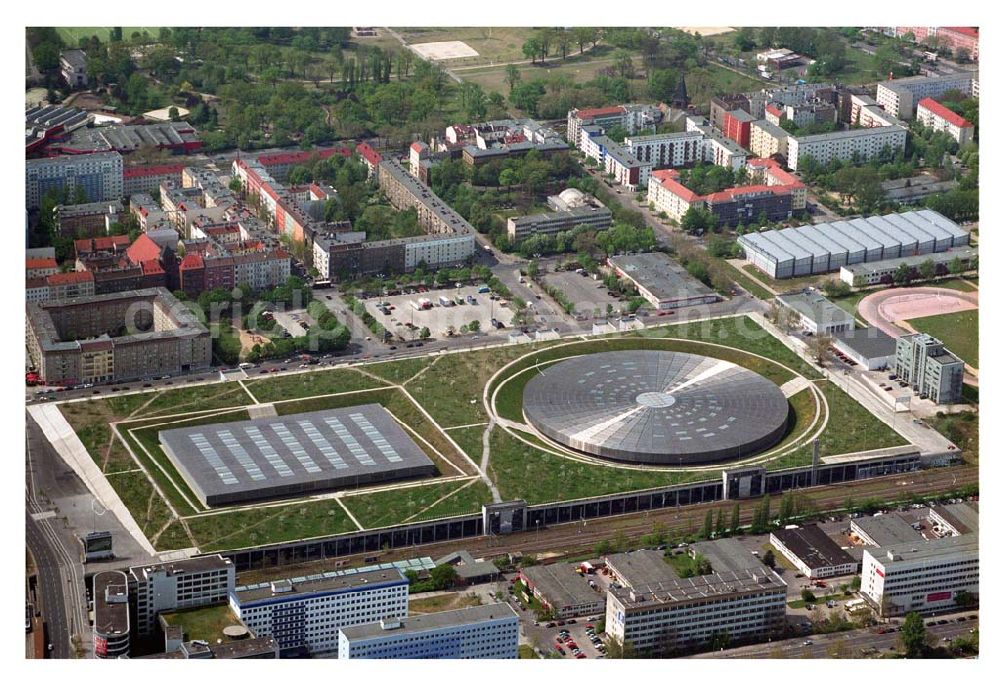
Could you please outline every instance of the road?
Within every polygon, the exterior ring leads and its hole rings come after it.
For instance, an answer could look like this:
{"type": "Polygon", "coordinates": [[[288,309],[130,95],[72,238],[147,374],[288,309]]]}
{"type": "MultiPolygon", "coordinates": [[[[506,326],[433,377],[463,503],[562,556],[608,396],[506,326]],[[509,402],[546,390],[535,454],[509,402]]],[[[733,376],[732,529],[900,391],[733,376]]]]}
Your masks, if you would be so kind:
{"type": "Polygon", "coordinates": [[[72,637],[77,636],[83,647],[89,647],[89,626],[86,619],[86,598],[83,567],[80,561],[80,548],[69,525],[52,509],[54,505],[43,493],[40,497],[35,485],[35,474],[38,461],[33,458],[38,442],[31,430],[33,423],[29,419],[25,442],[26,454],[26,544],[36,564],[41,612],[48,626],[49,641],[53,647],[49,655],[54,658],[75,658],[72,637]]]}
{"type": "MultiPolygon", "coordinates": [[[[703,653],[690,657],[704,659],[735,658],[739,659],[758,658],[856,658],[873,657],[896,649],[900,641],[898,631],[878,635],[874,629],[862,629],[802,637],[720,651],[703,653]]],[[[928,635],[936,639],[938,643],[947,643],[957,637],[970,634],[970,630],[978,628],[978,619],[969,619],[967,614],[949,614],[950,623],[927,628],[928,635]],[[959,616],[967,617],[965,621],[952,620],[959,616]]]]}

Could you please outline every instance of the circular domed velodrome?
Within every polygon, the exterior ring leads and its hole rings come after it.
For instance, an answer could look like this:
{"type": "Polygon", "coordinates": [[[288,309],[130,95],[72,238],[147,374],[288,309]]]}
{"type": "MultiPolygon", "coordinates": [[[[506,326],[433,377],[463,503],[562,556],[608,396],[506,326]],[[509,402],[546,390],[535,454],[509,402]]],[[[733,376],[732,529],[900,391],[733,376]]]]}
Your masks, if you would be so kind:
{"type": "Polygon", "coordinates": [[[647,464],[700,464],[747,457],[770,448],[782,438],[788,425],[790,407],[779,387],[758,374],[733,363],[694,354],[649,350],[609,351],[570,358],[546,368],[527,383],[522,394],[524,418],[541,433],[572,449],[611,460],[647,464]]]}

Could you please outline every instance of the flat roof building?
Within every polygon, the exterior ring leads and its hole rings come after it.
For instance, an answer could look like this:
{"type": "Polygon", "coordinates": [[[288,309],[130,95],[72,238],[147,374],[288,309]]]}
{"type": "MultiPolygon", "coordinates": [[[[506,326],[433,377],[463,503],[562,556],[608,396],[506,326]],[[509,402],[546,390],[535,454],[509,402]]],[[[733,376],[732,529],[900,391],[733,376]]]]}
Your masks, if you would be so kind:
{"type": "Polygon", "coordinates": [[[851,286],[857,288],[880,284],[893,284],[893,275],[901,266],[905,265],[915,269],[928,260],[934,263],[938,274],[946,274],[952,261],[958,259],[964,266],[968,266],[969,262],[978,257],[978,249],[967,246],[961,246],[942,252],[937,252],[882,261],[878,261],[867,263],[858,263],[842,267],[840,271],[840,279],[851,286]]]}
{"type": "Polygon", "coordinates": [[[588,585],[587,581],[577,573],[574,565],[566,563],[532,566],[521,570],[518,575],[535,597],[558,618],[598,614],[604,611],[606,603],[604,598],[588,585]]]}
{"type": "Polygon", "coordinates": [[[953,353],[945,348],[942,342],[926,334],[903,335],[897,339],[894,370],[901,380],[908,382],[918,395],[925,395],[937,404],[952,404],[962,401],[962,386],[964,375],[964,362],[953,353]]]}
{"type": "Polygon", "coordinates": [[[866,161],[876,157],[886,148],[890,151],[905,150],[907,129],[898,125],[875,126],[806,136],[790,136],[787,140],[787,164],[790,169],[796,170],[802,157],[810,156],[821,165],[826,165],[834,159],[850,161],[857,156],[866,161]]]}
{"type": "Polygon", "coordinates": [[[971,533],[957,537],[915,541],[885,548],[866,548],[862,564],[862,580],[861,595],[882,617],[900,617],[913,610],[922,614],[943,611],[956,607],[959,593],[967,593],[977,597],[979,589],[979,553],[978,534],[971,533]]]}
{"type": "Polygon", "coordinates": [[[605,560],[607,568],[617,582],[626,587],[633,588],[650,585],[669,578],[676,577],[676,572],[665,559],[663,551],[641,549],[631,552],[610,554],[606,556],[605,560]]]}
{"type": "Polygon", "coordinates": [[[808,577],[817,579],[858,573],[859,562],[838,545],[817,525],[812,524],[797,528],[776,530],[770,534],[770,543],[801,572],[808,577]]]}
{"type": "Polygon", "coordinates": [[[159,564],[129,568],[129,585],[134,591],[136,602],[136,630],[139,635],[146,635],[153,632],[157,626],[157,616],[162,612],[210,605],[226,601],[235,584],[235,568],[232,561],[216,554],[159,564]]]}
{"type": "Polygon", "coordinates": [[[167,429],[158,433],[165,452],[200,499],[209,506],[329,490],[434,474],[435,465],[380,404],[367,404],[358,406],[235,422],[167,429]]]}
{"type": "Polygon", "coordinates": [[[930,508],[929,519],[932,523],[940,527],[944,535],[957,536],[968,534],[979,533],[979,503],[971,502],[934,506],[930,508]]]}
{"type": "Polygon", "coordinates": [[[949,91],[958,91],[966,95],[973,95],[979,77],[978,72],[961,71],[953,74],[936,76],[916,76],[885,81],[877,83],[876,101],[891,114],[903,120],[912,119],[918,102],[925,98],[936,98],[949,91]]]}
{"type": "Polygon", "coordinates": [[[702,283],[694,278],[665,254],[657,252],[609,257],[608,262],[617,276],[632,282],[641,295],[657,310],[678,308],[713,303],[719,300],[718,295],[702,283]]]}
{"type": "Polygon", "coordinates": [[[905,520],[896,514],[883,514],[885,515],[870,516],[852,519],[850,526],[851,532],[867,545],[885,548],[915,541],[922,540],[921,534],[917,531],[905,520]]]}
{"type": "Polygon", "coordinates": [[[801,327],[818,335],[825,335],[852,331],[855,327],[854,317],[819,293],[811,290],[806,290],[801,292],[779,295],[774,299],[797,314],[801,327]]]}
{"type": "Polygon", "coordinates": [[[120,571],[106,571],[95,574],[93,579],[94,631],[94,653],[97,658],[115,658],[128,657],[130,649],[130,631],[128,579],[125,573],[120,571]]]}
{"type": "Polygon", "coordinates": [[[278,642],[282,655],[323,654],[336,654],[339,646],[339,632],[342,627],[377,622],[388,617],[401,617],[407,615],[409,580],[397,567],[344,574],[316,574],[262,584],[236,587],[229,595],[230,606],[238,618],[257,636],[273,636],[278,642]]]}
{"type": "Polygon", "coordinates": [[[490,604],[403,618],[384,618],[377,622],[343,627],[339,630],[338,659],[518,659],[519,616],[506,602],[490,604]]]}
{"type": "Polygon", "coordinates": [[[123,198],[123,165],[122,156],[116,152],[99,152],[80,155],[63,155],[54,157],[26,160],[26,209],[39,208],[43,199],[51,190],[66,190],[73,196],[78,189],[82,189],[90,202],[119,201],[123,198]]]}
{"type": "Polygon", "coordinates": [[[866,370],[876,370],[889,367],[893,364],[896,347],[896,340],[873,325],[868,327],[856,327],[852,330],[831,334],[833,347],[839,350],[856,362],[866,370]]]}
{"type": "Polygon", "coordinates": [[[572,230],[578,226],[589,226],[596,230],[604,230],[612,226],[612,212],[593,196],[585,195],[575,188],[568,188],[558,195],[548,197],[547,204],[552,211],[522,216],[508,217],[507,228],[508,239],[512,242],[537,234],[550,235],[565,231],[572,230]]]}

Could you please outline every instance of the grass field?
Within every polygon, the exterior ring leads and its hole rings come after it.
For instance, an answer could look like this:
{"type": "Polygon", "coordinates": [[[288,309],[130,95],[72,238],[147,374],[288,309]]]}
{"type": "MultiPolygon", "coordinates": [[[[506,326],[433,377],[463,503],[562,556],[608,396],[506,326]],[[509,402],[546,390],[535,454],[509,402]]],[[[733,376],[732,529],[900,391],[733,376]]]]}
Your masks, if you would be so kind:
{"type": "Polygon", "coordinates": [[[391,494],[384,492],[375,492],[348,496],[342,499],[345,506],[365,528],[385,527],[410,521],[423,521],[440,517],[477,513],[484,503],[490,503],[490,491],[479,479],[473,479],[391,490],[391,494]]]}
{"type": "Polygon", "coordinates": [[[239,624],[230,608],[224,605],[212,606],[164,614],[163,618],[169,625],[183,627],[185,641],[198,640],[203,640],[211,644],[230,642],[223,633],[225,627],[239,624]]]}
{"type": "Polygon", "coordinates": [[[970,310],[959,312],[913,319],[908,321],[917,330],[928,334],[940,340],[961,359],[974,368],[978,368],[979,310],[970,310]]]}
{"type": "Polygon", "coordinates": [[[480,606],[482,602],[478,595],[474,593],[454,593],[446,593],[409,600],[409,613],[414,614],[422,614],[440,612],[476,606],[480,606]]]}
{"type": "Polygon", "coordinates": [[[464,59],[451,59],[439,62],[446,66],[479,63],[488,65],[492,62],[518,61],[525,59],[522,49],[523,43],[533,34],[533,29],[528,27],[435,27],[421,28],[412,27],[395,29],[410,45],[432,42],[462,41],[478,53],[480,57],[472,57],[464,59]]]}
{"type": "Polygon", "coordinates": [[[979,461],[979,416],[977,412],[963,412],[959,414],[945,415],[925,419],[926,422],[951,441],[955,443],[963,452],[963,460],[968,463],[978,465],[979,461]]]}
{"type": "Polygon", "coordinates": [[[356,531],[357,527],[334,499],[302,502],[280,507],[258,508],[192,517],[185,521],[195,538],[195,544],[204,552],[237,548],[356,531]]]}
{"type": "Polygon", "coordinates": [[[845,392],[831,382],[823,380],[815,383],[823,391],[830,408],[831,421],[819,438],[821,452],[822,456],[842,454],[857,451],[892,447],[907,444],[906,440],[878,419],[845,392]]]}
{"type": "MultiPolygon", "coordinates": [[[[587,53],[582,55],[568,56],[566,60],[550,61],[543,63],[517,65],[523,83],[538,80],[544,81],[555,76],[568,76],[576,83],[582,84],[595,79],[603,69],[613,66],[615,60],[606,54],[607,50],[599,46],[595,54],[587,53]]],[[[455,69],[464,80],[477,83],[487,91],[496,91],[506,96],[510,90],[506,80],[506,66],[494,66],[492,67],[462,68],[455,69]]]]}
{"type": "Polygon", "coordinates": [[[477,464],[481,462],[483,451],[483,433],[486,429],[486,425],[477,425],[472,427],[458,428],[445,431],[477,464]]]}
{"type": "Polygon", "coordinates": [[[346,392],[382,387],[386,384],[356,369],[349,368],[317,371],[301,374],[293,374],[276,378],[258,379],[248,383],[248,388],[260,402],[273,402],[297,398],[346,392]]]}

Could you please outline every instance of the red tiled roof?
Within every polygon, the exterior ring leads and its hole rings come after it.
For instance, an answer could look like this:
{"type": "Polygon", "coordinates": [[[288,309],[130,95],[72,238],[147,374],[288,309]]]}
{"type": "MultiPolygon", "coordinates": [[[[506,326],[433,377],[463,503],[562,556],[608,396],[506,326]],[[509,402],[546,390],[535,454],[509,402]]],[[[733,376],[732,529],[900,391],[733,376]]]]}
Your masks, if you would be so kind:
{"type": "Polygon", "coordinates": [[[202,257],[197,254],[190,253],[186,254],[179,265],[179,270],[189,270],[204,267],[204,262],[202,257]]]}
{"type": "Polygon", "coordinates": [[[160,258],[161,252],[160,246],[145,234],[141,234],[136,240],[127,250],[127,256],[132,262],[141,263],[148,261],[154,261],[160,258]]]}
{"type": "Polygon", "coordinates": [[[92,272],[88,271],[76,271],[78,272],[57,273],[47,277],[46,281],[49,286],[68,284],[76,284],[94,281],[94,276],[92,272]]]}
{"type": "Polygon", "coordinates": [[[590,118],[608,115],[615,113],[620,113],[624,112],[624,107],[619,105],[600,108],[583,109],[576,112],[576,117],[580,119],[590,118]]]}
{"type": "Polygon", "coordinates": [[[765,108],[766,111],[777,117],[781,117],[782,113],[781,109],[777,108],[774,104],[768,104],[765,108]]]}
{"type": "Polygon", "coordinates": [[[54,258],[33,258],[29,259],[26,259],[26,268],[34,270],[35,269],[58,268],[58,264],[54,258]]]}
{"type": "Polygon", "coordinates": [[[791,187],[780,185],[776,186],[754,185],[744,186],[731,188],[704,196],[705,200],[712,203],[728,201],[743,195],[759,193],[781,194],[791,192],[791,187]]]}
{"type": "Polygon", "coordinates": [[[426,145],[418,141],[414,141],[416,142],[411,143],[410,149],[419,152],[423,151],[426,147],[426,145]]]}
{"type": "Polygon", "coordinates": [[[178,164],[170,165],[145,165],[125,167],[123,171],[123,178],[127,179],[142,176],[165,175],[172,174],[178,174],[183,173],[184,165],[178,164]]]}
{"type": "Polygon", "coordinates": [[[317,151],[305,151],[282,153],[276,153],[258,156],[258,161],[264,166],[288,164],[299,164],[304,163],[314,156],[324,159],[335,155],[350,156],[351,150],[345,147],[339,147],[337,148],[325,149],[317,151]]]}
{"type": "Polygon", "coordinates": [[[793,189],[805,188],[804,184],[792,175],[781,168],[778,162],[770,158],[755,158],[748,161],[748,165],[752,167],[764,167],[771,176],[778,181],[779,185],[783,185],[793,189]]]}
{"type": "Polygon", "coordinates": [[[683,186],[677,179],[680,173],[672,169],[656,170],[651,173],[651,178],[659,180],[664,188],[689,203],[696,202],[702,198],[689,189],[683,186]]]}
{"type": "Polygon", "coordinates": [[[164,274],[164,270],[157,260],[146,260],[141,262],[142,270],[144,275],[164,274]]]}
{"type": "Polygon", "coordinates": [[[938,29],[938,32],[944,31],[956,33],[970,37],[978,38],[979,36],[978,28],[972,27],[943,27],[938,29]]]}
{"type": "Polygon", "coordinates": [[[972,124],[956,113],[933,99],[928,97],[923,99],[918,103],[918,107],[923,107],[933,114],[958,127],[964,128],[973,126],[972,124]]]}
{"type": "Polygon", "coordinates": [[[357,152],[371,164],[376,165],[382,161],[382,158],[380,154],[366,142],[359,143],[356,148],[357,152]]]}

